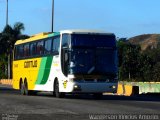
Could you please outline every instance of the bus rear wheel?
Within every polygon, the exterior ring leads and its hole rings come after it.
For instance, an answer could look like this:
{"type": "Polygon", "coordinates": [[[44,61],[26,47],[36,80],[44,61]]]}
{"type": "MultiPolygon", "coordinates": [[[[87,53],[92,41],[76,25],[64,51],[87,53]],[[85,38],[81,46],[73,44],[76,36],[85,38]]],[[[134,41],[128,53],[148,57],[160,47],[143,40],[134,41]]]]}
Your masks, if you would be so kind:
{"type": "Polygon", "coordinates": [[[25,90],[24,86],[25,86],[21,80],[20,85],[20,93],[21,95],[25,95],[25,90]]]}
{"type": "Polygon", "coordinates": [[[36,95],[36,92],[32,90],[28,90],[28,84],[26,80],[24,84],[24,89],[25,95],[36,95]]]}
{"type": "Polygon", "coordinates": [[[28,86],[26,80],[24,83],[24,89],[25,95],[28,95],[28,86]]]}
{"type": "Polygon", "coordinates": [[[60,98],[61,98],[65,97],[65,93],[59,92],[59,83],[57,79],[55,82],[54,89],[55,97],[60,98]]]}

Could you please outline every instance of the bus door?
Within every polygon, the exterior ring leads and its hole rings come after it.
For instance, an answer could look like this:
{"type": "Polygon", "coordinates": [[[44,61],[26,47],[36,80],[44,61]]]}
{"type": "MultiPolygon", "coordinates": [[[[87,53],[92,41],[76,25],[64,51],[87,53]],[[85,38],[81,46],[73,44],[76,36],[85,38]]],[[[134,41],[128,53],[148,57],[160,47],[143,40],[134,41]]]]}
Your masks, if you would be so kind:
{"type": "Polygon", "coordinates": [[[69,61],[69,41],[70,35],[68,34],[63,34],[62,36],[62,40],[61,55],[61,65],[63,74],[66,76],[68,75],[68,71],[69,61]]]}

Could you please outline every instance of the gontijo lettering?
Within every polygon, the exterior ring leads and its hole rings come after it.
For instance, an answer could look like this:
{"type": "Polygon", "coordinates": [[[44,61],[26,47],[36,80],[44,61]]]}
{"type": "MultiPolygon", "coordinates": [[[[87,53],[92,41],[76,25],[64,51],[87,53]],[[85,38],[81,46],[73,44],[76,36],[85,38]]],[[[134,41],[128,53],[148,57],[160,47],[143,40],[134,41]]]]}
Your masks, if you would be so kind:
{"type": "Polygon", "coordinates": [[[33,60],[35,61],[25,61],[24,64],[24,68],[32,68],[37,67],[37,60],[33,60]]]}

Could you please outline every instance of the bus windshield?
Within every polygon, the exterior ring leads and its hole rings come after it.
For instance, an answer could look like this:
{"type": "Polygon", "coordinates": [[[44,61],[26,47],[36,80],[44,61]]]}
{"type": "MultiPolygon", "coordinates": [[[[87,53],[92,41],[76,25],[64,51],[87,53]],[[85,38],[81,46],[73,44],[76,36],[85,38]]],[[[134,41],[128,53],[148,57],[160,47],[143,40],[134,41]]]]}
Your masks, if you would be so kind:
{"type": "Polygon", "coordinates": [[[92,34],[94,35],[90,34],[92,35],[88,34],[73,34],[71,38],[72,39],[71,42],[72,46],[77,47],[115,47],[116,43],[115,36],[113,35],[100,35],[96,34],[98,35],[94,34],[96,35],[92,34]]]}
{"type": "Polygon", "coordinates": [[[73,34],[71,38],[71,44],[72,48],[71,53],[70,72],[70,74],[90,74],[105,75],[110,74],[110,75],[114,74],[115,75],[117,71],[117,53],[115,36],[113,35],[91,35],[85,34],[87,35],[77,34],[73,34]]]}

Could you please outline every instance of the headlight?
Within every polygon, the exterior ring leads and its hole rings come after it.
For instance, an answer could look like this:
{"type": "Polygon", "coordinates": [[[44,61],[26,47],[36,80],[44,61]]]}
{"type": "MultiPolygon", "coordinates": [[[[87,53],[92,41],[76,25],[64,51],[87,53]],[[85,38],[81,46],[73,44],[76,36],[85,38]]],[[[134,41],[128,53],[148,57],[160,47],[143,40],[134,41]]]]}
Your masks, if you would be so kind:
{"type": "Polygon", "coordinates": [[[74,91],[81,91],[81,86],[79,85],[74,85],[74,91]]]}

